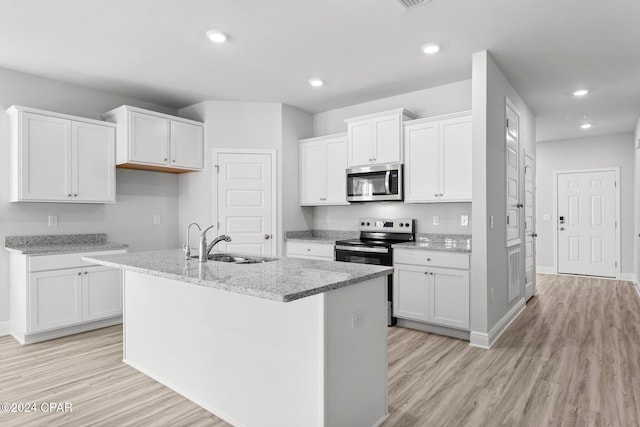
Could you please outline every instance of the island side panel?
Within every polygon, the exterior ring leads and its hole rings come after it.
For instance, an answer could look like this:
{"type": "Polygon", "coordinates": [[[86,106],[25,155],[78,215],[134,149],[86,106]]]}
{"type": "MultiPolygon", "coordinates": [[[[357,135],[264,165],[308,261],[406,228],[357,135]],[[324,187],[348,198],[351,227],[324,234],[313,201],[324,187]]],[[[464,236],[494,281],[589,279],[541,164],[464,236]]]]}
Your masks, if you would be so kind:
{"type": "Polygon", "coordinates": [[[134,272],[125,271],[124,329],[125,349],[124,361],[135,368],[188,398],[218,416],[235,425],[252,426],[324,426],[324,293],[288,303],[281,303],[134,272]]]}
{"type": "Polygon", "coordinates": [[[388,416],[387,406],[387,277],[383,276],[326,293],[326,374],[327,426],[344,427],[358,426],[367,427],[380,425],[388,416]]]}

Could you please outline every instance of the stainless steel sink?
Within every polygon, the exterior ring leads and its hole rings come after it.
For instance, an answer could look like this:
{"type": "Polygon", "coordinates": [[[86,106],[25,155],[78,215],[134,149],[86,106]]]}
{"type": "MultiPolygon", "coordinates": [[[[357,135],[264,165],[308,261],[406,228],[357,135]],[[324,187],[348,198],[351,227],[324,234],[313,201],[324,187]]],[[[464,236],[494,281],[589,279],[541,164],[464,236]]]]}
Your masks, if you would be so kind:
{"type": "MultiPolygon", "coordinates": [[[[276,258],[258,257],[247,257],[222,253],[214,253],[208,255],[207,259],[211,261],[230,263],[239,264],[249,264],[264,263],[269,262],[276,261],[276,258]]],[[[198,258],[198,255],[192,255],[191,258],[198,258]]]]}

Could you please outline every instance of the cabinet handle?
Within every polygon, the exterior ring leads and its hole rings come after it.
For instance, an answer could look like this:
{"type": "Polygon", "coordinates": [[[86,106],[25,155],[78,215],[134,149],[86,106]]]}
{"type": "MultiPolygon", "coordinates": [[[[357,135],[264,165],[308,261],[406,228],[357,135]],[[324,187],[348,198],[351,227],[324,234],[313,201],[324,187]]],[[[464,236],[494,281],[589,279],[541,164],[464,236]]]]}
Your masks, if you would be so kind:
{"type": "Polygon", "coordinates": [[[83,272],[78,272],[79,277],[82,273],[83,272]]]}
{"type": "Polygon", "coordinates": [[[74,197],[78,197],[78,194],[74,194],[74,197]]]}
{"type": "Polygon", "coordinates": [[[168,161],[168,158],[164,158],[164,161],[168,161]]]}
{"type": "Polygon", "coordinates": [[[521,203],[518,203],[516,206],[516,208],[522,208],[525,206],[521,203]]]}
{"type": "Polygon", "coordinates": [[[308,253],[311,249],[309,248],[307,248],[308,253]]]}
{"type": "Polygon", "coordinates": [[[426,261],[431,261],[431,258],[427,258],[426,261]]]}
{"type": "Polygon", "coordinates": [[[68,197],[72,197],[72,194],[68,194],[68,197]]]}
{"type": "Polygon", "coordinates": [[[443,195],[443,193],[439,193],[439,196],[442,197],[443,195]]]}
{"type": "Polygon", "coordinates": [[[325,198],[320,198],[321,202],[322,201],[328,200],[325,198]]]}
{"type": "Polygon", "coordinates": [[[434,197],[438,197],[438,193],[434,193],[434,197]]]}
{"type": "Polygon", "coordinates": [[[85,271],[84,274],[87,275],[88,273],[89,272],[85,271]]]}
{"type": "Polygon", "coordinates": [[[376,158],[371,159],[375,162],[376,160],[376,158]]]}
{"type": "Polygon", "coordinates": [[[172,162],[175,163],[176,161],[177,160],[173,159],[172,162]]]}

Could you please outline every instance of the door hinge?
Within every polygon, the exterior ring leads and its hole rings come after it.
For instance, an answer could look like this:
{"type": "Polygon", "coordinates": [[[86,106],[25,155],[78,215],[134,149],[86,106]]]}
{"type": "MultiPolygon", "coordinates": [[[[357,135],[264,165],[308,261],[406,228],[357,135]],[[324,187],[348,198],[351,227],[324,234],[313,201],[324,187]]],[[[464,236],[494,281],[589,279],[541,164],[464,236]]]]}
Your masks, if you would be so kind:
{"type": "Polygon", "coordinates": [[[508,130],[509,126],[509,120],[507,117],[506,122],[506,127],[508,130]]]}
{"type": "Polygon", "coordinates": [[[218,220],[217,224],[217,228],[219,231],[220,227],[220,223],[218,220]]]}
{"type": "Polygon", "coordinates": [[[614,181],[614,188],[617,188],[617,181],[614,181]]]}
{"type": "Polygon", "coordinates": [[[618,263],[616,260],[615,262],[615,266],[617,269],[618,265],[618,263]]]}
{"type": "Polygon", "coordinates": [[[615,228],[617,228],[618,224],[617,226],[617,221],[614,221],[615,228]]]}
{"type": "Polygon", "coordinates": [[[216,169],[216,173],[219,173],[220,171],[220,165],[214,165],[214,166],[216,169]]]}

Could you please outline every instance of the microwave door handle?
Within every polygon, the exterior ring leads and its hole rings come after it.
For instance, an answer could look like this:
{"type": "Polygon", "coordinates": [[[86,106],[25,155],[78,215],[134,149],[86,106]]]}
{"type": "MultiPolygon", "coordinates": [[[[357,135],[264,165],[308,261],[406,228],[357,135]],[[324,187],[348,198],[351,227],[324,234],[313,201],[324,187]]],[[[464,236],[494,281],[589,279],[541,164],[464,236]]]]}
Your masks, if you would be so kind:
{"type": "Polygon", "coordinates": [[[385,175],[385,194],[389,195],[390,193],[390,184],[391,172],[392,171],[388,170],[385,175]]]}

